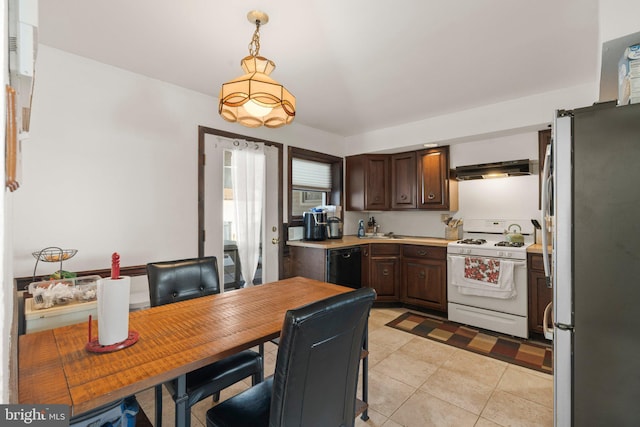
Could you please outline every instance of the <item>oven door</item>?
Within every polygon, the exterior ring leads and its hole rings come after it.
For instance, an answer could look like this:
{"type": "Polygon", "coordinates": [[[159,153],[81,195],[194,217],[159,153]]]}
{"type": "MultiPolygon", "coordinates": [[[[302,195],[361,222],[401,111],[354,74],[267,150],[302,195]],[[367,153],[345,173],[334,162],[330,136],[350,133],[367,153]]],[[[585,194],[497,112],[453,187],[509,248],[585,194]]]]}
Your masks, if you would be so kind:
{"type": "MultiPolygon", "coordinates": [[[[452,278],[456,272],[453,271],[452,260],[455,258],[466,258],[462,256],[449,254],[447,257],[447,266],[448,270],[447,279],[448,302],[505,313],[526,317],[528,312],[527,274],[526,261],[518,260],[514,260],[514,283],[516,294],[513,298],[503,299],[486,296],[468,295],[460,293],[458,286],[452,284],[452,278]]],[[[455,263],[463,267],[464,263],[455,263]]],[[[499,258],[488,258],[499,260],[499,258]]]]}

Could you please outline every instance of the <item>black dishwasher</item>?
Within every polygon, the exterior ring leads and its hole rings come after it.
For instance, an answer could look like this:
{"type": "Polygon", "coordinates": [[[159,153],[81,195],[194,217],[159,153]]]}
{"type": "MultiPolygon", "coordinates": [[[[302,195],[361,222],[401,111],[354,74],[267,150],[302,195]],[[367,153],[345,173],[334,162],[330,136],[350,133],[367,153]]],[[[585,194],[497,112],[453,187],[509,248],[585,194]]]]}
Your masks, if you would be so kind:
{"type": "Polygon", "coordinates": [[[327,263],[327,281],[331,283],[342,285],[357,289],[361,287],[361,249],[360,246],[328,250],[327,263]]]}

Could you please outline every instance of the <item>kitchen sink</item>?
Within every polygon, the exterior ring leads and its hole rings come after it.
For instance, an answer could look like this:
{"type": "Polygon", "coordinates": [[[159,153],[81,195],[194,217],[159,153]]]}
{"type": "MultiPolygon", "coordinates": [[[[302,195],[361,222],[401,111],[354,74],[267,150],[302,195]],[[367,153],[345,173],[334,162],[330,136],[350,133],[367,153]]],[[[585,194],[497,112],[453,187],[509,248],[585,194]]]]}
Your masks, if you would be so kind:
{"type": "Polygon", "coordinates": [[[404,236],[397,235],[391,232],[392,233],[373,235],[365,236],[366,238],[373,239],[400,239],[406,237],[404,236]]]}

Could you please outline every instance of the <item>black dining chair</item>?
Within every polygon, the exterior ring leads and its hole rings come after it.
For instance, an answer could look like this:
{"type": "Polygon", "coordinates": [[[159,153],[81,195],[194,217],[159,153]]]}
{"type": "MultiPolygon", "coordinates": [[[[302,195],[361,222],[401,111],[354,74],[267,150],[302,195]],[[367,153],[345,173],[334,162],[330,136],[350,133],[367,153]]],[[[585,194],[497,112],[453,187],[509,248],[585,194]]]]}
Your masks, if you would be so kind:
{"type": "Polygon", "coordinates": [[[303,426],[307,427],[318,426],[325,427],[354,426],[356,414],[356,395],[359,367],[370,309],[375,298],[375,291],[370,288],[363,288],[328,298],[287,312],[283,325],[274,374],[263,382],[212,407],[207,413],[207,427],[250,426],[254,427],[269,426],[303,426]]]}
{"type": "MultiPolygon", "coordinates": [[[[220,292],[219,279],[216,256],[192,259],[151,263],[147,264],[147,272],[149,287],[150,303],[152,307],[190,299],[220,292]]],[[[188,396],[185,425],[189,427],[191,419],[191,407],[198,402],[209,396],[213,396],[214,401],[218,401],[221,390],[248,377],[252,377],[252,386],[263,381],[263,357],[258,353],[250,350],[246,350],[186,374],[186,392],[188,396]]],[[[161,427],[162,421],[162,385],[157,385],[155,389],[155,411],[156,427],[161,427]]],[[[177,379],[164,384],[175,402],[177,397],[177,379]]]]}

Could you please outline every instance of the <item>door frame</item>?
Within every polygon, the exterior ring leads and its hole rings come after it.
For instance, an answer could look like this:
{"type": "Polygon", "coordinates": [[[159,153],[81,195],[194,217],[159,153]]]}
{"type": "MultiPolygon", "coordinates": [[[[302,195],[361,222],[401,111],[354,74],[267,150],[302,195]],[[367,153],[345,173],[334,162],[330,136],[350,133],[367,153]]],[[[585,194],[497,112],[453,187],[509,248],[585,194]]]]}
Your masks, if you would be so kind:
{"type": "Polygon", "coordinates": [[[205,250],[205,184],[205,136],[209,134],[233,139],[234,138],[246,140],[252,142],[262,143],[268,146],[272,146],[278,149],[278,225],[278,274],[279,278],[283,278],[283,250],[284,252],[283,216],[283,144],[262,139],[220,130],[203,126],[198,126],[198,202],[198,256],[203,258],[205,250]]]}

